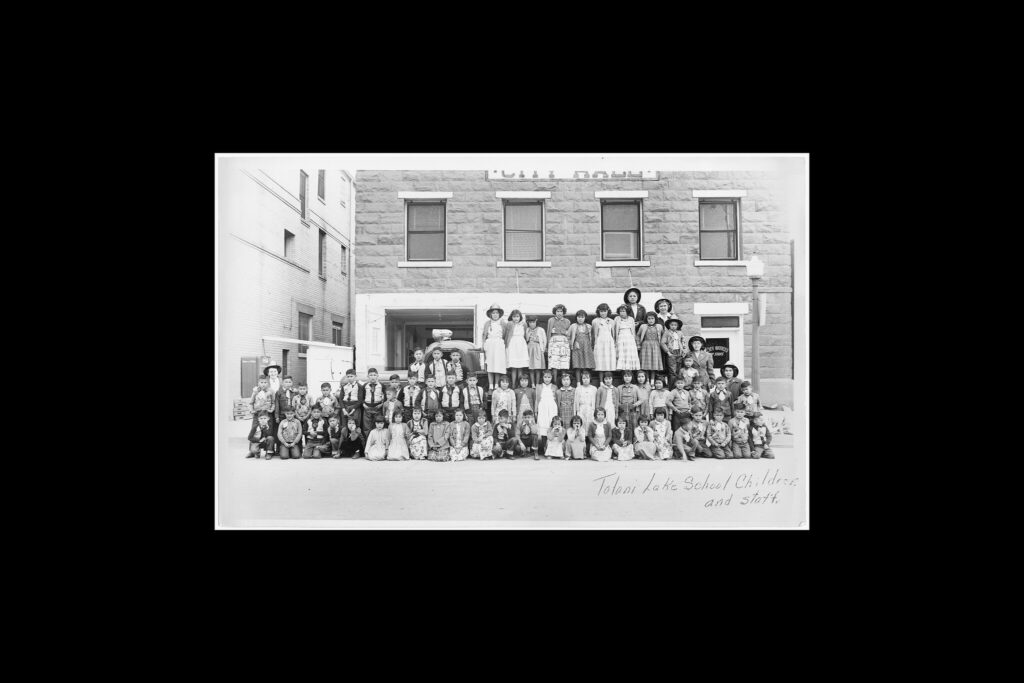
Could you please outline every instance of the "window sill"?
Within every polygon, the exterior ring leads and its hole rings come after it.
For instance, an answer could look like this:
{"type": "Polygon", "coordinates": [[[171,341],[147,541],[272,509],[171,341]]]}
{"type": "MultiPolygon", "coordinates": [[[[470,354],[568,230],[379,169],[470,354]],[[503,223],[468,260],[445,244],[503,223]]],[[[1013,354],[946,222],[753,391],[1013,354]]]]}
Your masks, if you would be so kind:
{"type": "Polygon", "coordinates": [[[454,264],[450,261],[401,261],[396,264],[398,268],[452,268],[454,264]]]}
{"type": "Polygon", "coordinates": [[[733,260],[702,260],[696,259],[693,265],[699,267],[704,266],[731,267],[746,267],[749,261],[733,260]]]}
{"type": "Polygon", "coordinates": [[[495,267],[502,268],[548,268],[552,267],[551,262],[543,261],[498,261],[495,267]]]}
{"type": "Polygon", "coordinates": [[[598,267],[649,267],[652,263],[649,261],[641,261],[638,260],[634,261],[597,261],[595,265],[598,267]]]}

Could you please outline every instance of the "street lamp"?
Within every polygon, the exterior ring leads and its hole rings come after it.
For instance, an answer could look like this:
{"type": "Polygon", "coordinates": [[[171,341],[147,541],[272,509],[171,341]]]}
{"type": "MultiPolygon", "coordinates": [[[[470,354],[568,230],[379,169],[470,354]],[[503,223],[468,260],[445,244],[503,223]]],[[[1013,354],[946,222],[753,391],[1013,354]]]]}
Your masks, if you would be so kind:
{"type": "Polygon", "coordinates": [[[759,338],[760,310],[758,290],[758,284],[764,272],[764,264],[755,253],[746,264],[747,274],[752,281],[753,291],[753,319],[752,342],[752,385],[755,393],[760,393],[759,380],[759,338]]]}

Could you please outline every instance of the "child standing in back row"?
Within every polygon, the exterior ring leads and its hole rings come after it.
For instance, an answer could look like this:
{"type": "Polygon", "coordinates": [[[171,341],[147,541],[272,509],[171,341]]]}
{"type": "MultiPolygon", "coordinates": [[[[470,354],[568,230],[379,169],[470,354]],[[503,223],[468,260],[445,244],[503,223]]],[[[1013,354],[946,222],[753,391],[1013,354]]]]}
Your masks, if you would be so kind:
{"type": "Polygon", "coordinates": [[[535,387],[541,382],[541,371],[546,368],[545,356],[546,352],[546,335],[545,331],[537,326],[538,320],[536,316],[529,316],[526,336],[530,361],[529,365],[531,385],[535,387]]]}
{"type": "Polygon", "coordinates": [[[527,327],[521,311],[515,309],[509,315],[505,334],[506,348],[506,366],[511,379],[512,386],[518,386],[520,375],[525,376],[528,372],[530,364],[530,359],[526,335],[527,327]]]}
{"type": "Polygon", "coordinates": [[[581,380],[581,384],[576,387],[574,397],[573,414],[581,418],[584,431],[594,419],[594,411],[597,404],[597,387],[591,384],[591,375],[589,371],[582,371],[580,376],[581,380]]]}
{"type": "Polygon", "coordinates": [[[581,384],[581,373],[595,367],[592,326],[586,322],[587,316],[586,311],[579,309],[576,313],[576,322],[569,327],[569,338],[571,350],[570,365],[575,371],[577,387],[581,384]]]}

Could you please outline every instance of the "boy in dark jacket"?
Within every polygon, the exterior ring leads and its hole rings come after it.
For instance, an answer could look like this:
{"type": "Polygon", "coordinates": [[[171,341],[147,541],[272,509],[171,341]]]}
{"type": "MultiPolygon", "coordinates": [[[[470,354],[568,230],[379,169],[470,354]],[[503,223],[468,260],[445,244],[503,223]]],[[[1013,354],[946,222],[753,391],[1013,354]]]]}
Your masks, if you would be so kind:
{"type": "Polygon", "coordinates": [[[251,427],[248,438],[249,444],[249,452],[246,458],[254,458],[262,455],[266,459],[270,459],[274,451],[275,442],[271,425],[270,426],[269,411],[261,410],[257,416],[256,420],[251,427]]]}
{"type": "Polygon", "coordinates": [[[340,446],[340,456],[355,459],[362,457],[364,445],[364,441],[361,430],[356,421],[352,418],[348,418],[346,427],[342,431],[342,436],[340,446]]]}
{"type": "Polygon", "coordinates": [[[724,377],[718,377],[715,381],[715,386],[712,391],[709,400],[709,413],[713,416],[714,412],[721,409],[726,422],[733,416],[732,408],[734,401],[732,395],[727,386],[728,380],[724,377]]]}
{"type": "Polygon", "coordinates": [[[756,411],[750,414],[751,426],[750,431],[751,457],[757,459],[763,457],[769,459],[775,459],[774,453],[770,447],[772,437],[771,430],[764,422],[762,414],[756,411]]]}

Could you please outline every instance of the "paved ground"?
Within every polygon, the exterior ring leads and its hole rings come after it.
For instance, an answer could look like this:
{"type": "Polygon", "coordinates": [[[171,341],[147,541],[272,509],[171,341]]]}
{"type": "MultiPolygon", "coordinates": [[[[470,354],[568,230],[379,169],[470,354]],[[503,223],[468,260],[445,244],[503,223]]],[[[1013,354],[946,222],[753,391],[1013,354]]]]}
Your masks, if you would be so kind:
{"type": "Polygon", "coordinates": [[[371,462],[364,459],[279,460],[246,459],[248,422],[238,421],[221,426],[218,461],[220,525],[235,527],[318,526],[399,526],[411,522],[451,525],[523,526],[612,525],[617,522],[650,526],[794,526],[805,520],[806,474],[803,452],[794,447],[792,435],[777,436],[775,460],[630,461],[626,462],[502,460],[439,463],[427,461],[371,462]]]}

